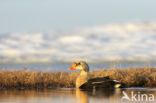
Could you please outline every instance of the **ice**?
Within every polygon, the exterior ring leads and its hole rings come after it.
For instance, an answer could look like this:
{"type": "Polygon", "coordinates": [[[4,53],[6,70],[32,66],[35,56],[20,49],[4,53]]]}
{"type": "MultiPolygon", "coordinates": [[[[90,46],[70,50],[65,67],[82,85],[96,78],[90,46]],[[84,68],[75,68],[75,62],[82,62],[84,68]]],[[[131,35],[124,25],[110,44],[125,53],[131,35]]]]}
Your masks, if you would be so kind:
{"type": "Polygon", "coordinates": [[[54,31],[50,32],[28,33],[16,33],[4,34],[0,34],[0,62],[57,62],[70,62],[80,60],[85,60],[91,62],[112,61],[117,60],[128,61],[126,60],[137,61],[143,61],[156,60],[156,22],[128,22],[126,23],[107,24],[103,25],[90,27],[76,29],[69,31],[60,32],[54,31]]]}

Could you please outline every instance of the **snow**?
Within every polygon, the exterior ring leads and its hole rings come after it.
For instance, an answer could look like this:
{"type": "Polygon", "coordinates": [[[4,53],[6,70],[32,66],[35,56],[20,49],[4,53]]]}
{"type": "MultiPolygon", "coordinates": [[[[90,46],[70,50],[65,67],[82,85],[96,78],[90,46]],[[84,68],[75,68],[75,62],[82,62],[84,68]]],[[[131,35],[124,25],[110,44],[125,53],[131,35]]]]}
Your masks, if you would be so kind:
{"type": "Polygon", "coordinates": [[[156,60],[156,22],[129,22],[125,23],[111,24],[89,27],[85,28],[81,28],[69,31],[59,32],[55,31],[51,32],[29,33],[16,33],[4,34],[0,34],[0,62],[70,62],[80,60],[85,60],[91,62],[111,61],[116,60],[128,60],[141,61],[156,60]]]}

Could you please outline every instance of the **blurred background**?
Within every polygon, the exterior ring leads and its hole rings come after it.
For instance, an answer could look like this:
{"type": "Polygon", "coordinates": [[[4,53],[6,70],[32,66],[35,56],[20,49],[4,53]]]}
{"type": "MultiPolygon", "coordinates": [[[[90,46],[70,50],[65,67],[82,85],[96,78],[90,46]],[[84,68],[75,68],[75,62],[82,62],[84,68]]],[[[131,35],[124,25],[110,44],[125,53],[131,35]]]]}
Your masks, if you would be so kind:
{"type": "Polygon", "coordinates": [[[61,71],[65,71],[70,66],[73,61],[83,60],[87,61],[91,65],[91,69],[106,68],[114,67],[117,68],[143,67],[148,66],[152,67],[156,67],[156,5],[156,1],[154,0],[146,1],[148,0],[120,0],[116,1],[112,0],[78,0],[80,1],[66,0],[63,1],[59,0],[0,0],[0,69],[20,69],[27,68],[33,70],[61,71]]]}

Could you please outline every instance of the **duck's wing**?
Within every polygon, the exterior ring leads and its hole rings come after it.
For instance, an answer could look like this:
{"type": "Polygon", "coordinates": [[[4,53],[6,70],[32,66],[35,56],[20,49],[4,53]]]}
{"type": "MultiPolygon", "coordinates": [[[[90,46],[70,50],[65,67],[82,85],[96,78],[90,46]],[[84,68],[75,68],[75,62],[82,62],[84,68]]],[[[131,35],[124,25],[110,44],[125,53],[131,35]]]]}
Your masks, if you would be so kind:
{"type": "Polygon", "coordinates": [[[86,83],[83,84],[78,88],[83,89],[92,89],[107,88],[112,88],[121,87],[122,85],[122,83],[116,80],[113,80],[108,77],[96,77],[98,78],[93,78],[88,80],[86,83]]]}
{"type": "Polygon", "coordinates": [[[92,82],[90,83],[96,82],[100,82],[108,80],[110,80],[109,76],[105,76],[107,77],[98,77],[89,79],[88,82],[92,82]]]}

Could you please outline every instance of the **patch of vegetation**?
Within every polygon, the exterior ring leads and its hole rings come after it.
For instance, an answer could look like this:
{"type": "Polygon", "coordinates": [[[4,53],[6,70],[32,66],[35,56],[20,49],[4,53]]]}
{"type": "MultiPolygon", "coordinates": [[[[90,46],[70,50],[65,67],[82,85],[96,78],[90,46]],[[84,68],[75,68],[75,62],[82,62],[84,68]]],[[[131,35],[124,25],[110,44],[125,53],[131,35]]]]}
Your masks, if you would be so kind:
{"type": "MultiPolygon", "coordinates": [[[[0,88],[13,88],[11,87],[17,88],[21,87],[32,88],[40,88],[53,87],[75,87],[75,83],[76,79],[80,72],[43,72],[26,70],[14,71],[0,70],[0,88]]],[[[117,80],[125,83],[129,86],[142,87],[156,87],[156,68],[144,67],[146,68],[137,68],[121,69],[105,69],[101,70],[93,71],[89,73],[89,78],[92,78],[102,76],[108,76],[112,79],[116,79],[117,80]]]]}

